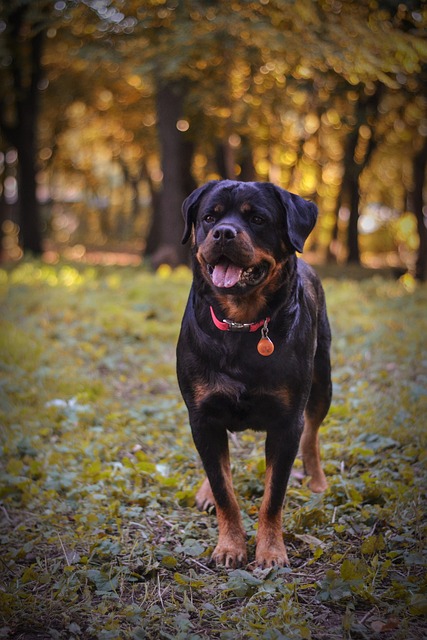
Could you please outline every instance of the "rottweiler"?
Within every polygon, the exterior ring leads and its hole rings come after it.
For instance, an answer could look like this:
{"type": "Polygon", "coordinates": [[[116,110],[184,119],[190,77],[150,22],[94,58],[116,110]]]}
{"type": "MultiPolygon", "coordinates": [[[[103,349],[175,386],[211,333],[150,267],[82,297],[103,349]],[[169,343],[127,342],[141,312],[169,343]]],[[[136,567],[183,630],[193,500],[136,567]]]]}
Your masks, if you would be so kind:
{"type": "Polygon", "coordinates": [[[183,244],[192,237],[193,280],[177,346],[177,370],[179,386],[188,410],[193,438],[207,476],[196,496],[196,504],[200,511],[215,507],[218,521],[219,539],[211,559],[218,565],[234,567],[247,563],[245,533],[232,482],[227,432],[237,432],[247,429],[266,432],[265,452],[266,460],[265,489],[259,513],[255,563],[264,568],[289,564],[282,531],[282,509],[291,470],[300,445],[304,468],[312,492],[323,492],[328,486],[320,461],[318,430],[329,409],[332,393],[330,355],[331,335],[321,283],[311,267],[297,257],[316,222],[317,208],[314,204],[271,183],[214,180],[197,189],[187,197],[182,206],[185,223],[183,244]]]}

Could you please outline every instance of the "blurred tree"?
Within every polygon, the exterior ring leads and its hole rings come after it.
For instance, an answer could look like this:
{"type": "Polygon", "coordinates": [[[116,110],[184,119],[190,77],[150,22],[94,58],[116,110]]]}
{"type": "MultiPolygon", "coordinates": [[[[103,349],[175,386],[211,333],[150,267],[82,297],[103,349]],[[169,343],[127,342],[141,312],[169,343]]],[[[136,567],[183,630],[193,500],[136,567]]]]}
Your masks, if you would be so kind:
{"type": "Polygon", "coordinates": [[[419,245],[415,269],[415,277],[420,281],[425,281],[427,277],[427,218],[424,195],[425,180],[427,164],[427,135],[425,135],[421,147],[414,157],[413,164],[414,192],[413,191],[414,205],[414,212],[416,216],[419,239],[419,245]]]}
{"type": "Polygon", "coordinates": [[[49,85],[45,95],[42,128],[44,138],[43,143],[52,152],[43,165],[59,198],[69,200],[76,188],[88,197],[90,205],[78,212],[79,228],[78,242],[95,244],[132,238],[136,231],[145,236],[148,201],[147,189],[151,194],[151,202],[154,209],[158,209],[158,145],[155,132],[156,115],[153,89],[149,83],[136,74],[114,40],[116,22],[121,21],[120,32],[131,30],[135,19],[126,19],[107,2],[88,2],[73,3],[71,8],[63,3],[56,3],[61,18],[47,43],[44,63],[49,85]],[[84,238],[84,228],[90,237],[84,238]]]}
{"type": "MultiPolygon", "coordinates": [[[[378,38],[378,44],[393,31],[392,49],[381,61],[377,71],[377,79],[374,84],[364,81],[364,85],[360,85],[355,113],[356,124],[348,133],[345,147],[344,170],[339,199],[339,205],[345,204],[349,207],[348,244],[347,262],[360,262],[360,252],[358,238],[358,224],[360,209],[360,178],[364,170],[369,164],[380,141],[378,122],[381,118],[380,103],[386,87],[396,90],[403,90],[406,94],[406,102],[411,99],[410,93],[414,91],[414,80],[412,84],[412,90],[408,92],[404,86],[407,82],[408,74],[413,77],[422,70],[422,61],[426,59],[425,42],[421,41],[425,26],[418,11],[422,9],[422,3],[414,2],[395,4],[386,0],[378,4],[378,9],[367,17],[367,21],[371,23],[373,32],[378,38]],[[380,29],[381,21],[384,28],[380,29]]],[[[415,83],[415,91],[419,92],[420,78],[415,83]]]]}
{"type": "MultiPolygon", "coordinates": [[[[197,183],[214,177],[267,178],[318,201],[323,212],[316,234],[318,245],[323,245],[330,239],[336,200],[350,209],[350,225],[346,227],[349,259],[359,259],[357,232],[361,192],[364,205],[367,181],[364,176],[373,174],[377,156],[395,154],[390,129],[399,146],[398,153],[414,155],[408,135],[418,124],[406,125],[406,115],[398,116],[403,123],[401,132],[383,111],[388,94],[401,94],[408,105],[419,90],[420,61],[427,59],[426,46],[421,37],[427,21],[420,2],[412,0],[399,4],[386,0],[352,2],[269,0],[254,2],[151,0],[67,0],[34,2],[14,0],[1,12],[5,33],[11,34],[13,12],[21,8],[31,29],[24,30],[26,52],[35,33],[47,35],[42,63],[47,79],[38,85],[43,88],[43,117],[38,132],[41,144],[39,162],[45,173],[62,171],[78,180],[95,204],[103,203],[98,227],[105,234],[119,234],[126,226],[119,219],[138,220],[141,193],[151,192],[153,223],[147,246],[149,252],[174,264],[187,260],[180,243],[181,227],[178,213],[182,200],[197,183]]],[[[6,82],[0,88],[5,107],[0,108],[9,134],[21,128],[16,116],[12,57],[5,48],[5,43],[13,49],[13,40],[1,44],[4,63],[0,75],[6,82]]],[[[30,65],[22,66],[22,57],[14,56],[21,65],[21,76],[28,80],[30,65]]]]}
{"type": "Polygon", "coordinates": [[[188,180],[187,176],[191,176],[191,168],[192,150],[190,141],[185,141],[184,132],[187,125],[184,119],[184,111],[183,102],[186,91],[185,81],[167,82],[159,81],[156,92],[157,101],[158,134],[162,157],[163,188],[160,195],[159,208],[157,215],[153,218],[152,231],[157,235],[157,245],[151,256],[152,263],[156,266],[162,263],[167,263],[174,266],[186,261],[187,252],[177,241],[177,214],[180,210],[183,201],[192,189],[186,189],[188,180]]]}
{"type": "MultiPolygon", "coordinates": [[[[164,176],[162,201],[177,204],[184,191],[178,180],[165,178],[171,174],[171,164],[181,162],[173,171],[174,176],[182,175],[183,154],[175,153],[173,159],[168,156],[173,139],[182,140],[185,136],[172,132],[179,122],[185,125],[186,134],[196,145],[206,138],[206,130],[211,132],[207,145],[218,159],[217,166],[220,176],[231,177],[241,174],[242,166],[236,167],[236,152],[244,138],[246,146],[256,148],[255,169],[261,178],[270,178],[272,145],[282,137],[283,121],[289,106],[288,95],[305,114],[297,117],[296,128],[300,130],[294,167],[303,169],[306,195],[316,196],[315,157],[319,153],[310,140],[310,127],[301,126],[309,108],[327,109],[327,103],[335,100],[325,84],[321,106],[313,84],[319,77],[334,74],[345,81],[344,90],[357,95],[350,108],[343,106],[348,115],[345,130],[341,201],[347,200],[350,212],[348,232],[348,260],[359,261],[358,232],[360,176],[369,163],[378,144],[375,127],[382,86],[398,88],[397,74],[413,74],[419,68],[420,58],[426,54],[424,42],[401,24],[409,18],[415,29],[417,23],[419,3],[412,3],[412,14],[406,6],[385,2],[374,5],[368,0],[356,4],[350,0],[337,3],[310,1],[292,4],[292,11],[287,11],[290,2],[277,0],[261,3],[198,2],[178,3],[168,0],[161,4],[149,2],[127,5],[126,11],[136,11],[139,28],[136,39],[139,44],[139,69],[141,74],[154,74],[162,93],[177,87],[188,81],[188,90],[180,89],[180,97],[170,98],[178,111],[158,109],[158,125],[164,176]]],[[[171,249],[173,237],[179,242],[179,232],[166,223],[164,243],[171,249]]],[[[162,205],[159,216],[167,219],[171,212],[162,205]]],[[[135,38],[127,44],[135,51],[135,38]]]]}
{"type": "Polygon", "coordinates": [[[367,87],[362,86],[359,90],[357,102],[355,106],[355,115],[356,123],[351,128],[346,138],[345,144],[343,166],[344,170],[338,202],[337,212],[343,206],[348,206],[349,216],[347,240],[348,246],[347,262],[360,263],[360,253],[358,239],[358,225],[360,205],[360,176],[369,163],[377,144],[375,133],[375,127],[378,114],[378,108],[383,87],[379,82],[367,87]]]}
{"type": "Polygon", "coordinates": [[[36,3],[26,0],[12,0],[8,3],[2,3],[0,10],[0,18],[3,30],[2,43],[0,50],[3,62],[0,68],[0,126],[7,143],[18,151],[18,191],[20,231],[23,249],[38,254],[42,251],[39,205],[36,197],[37,138],[40,96],[42,88],[42,66],[41,61],[46,31],[53,4],[47,1],[36,3]]]}

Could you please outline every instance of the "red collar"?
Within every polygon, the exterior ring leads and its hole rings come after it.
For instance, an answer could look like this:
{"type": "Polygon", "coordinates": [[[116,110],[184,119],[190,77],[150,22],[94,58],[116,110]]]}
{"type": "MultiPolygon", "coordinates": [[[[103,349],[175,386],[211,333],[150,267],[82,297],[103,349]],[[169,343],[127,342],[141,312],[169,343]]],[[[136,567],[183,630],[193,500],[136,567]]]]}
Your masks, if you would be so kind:
{"type": "Polygon", "coordinates": [[[270,320],[269,317],[254,323],[243,323],[235,322],[225,319],[221,322],[216,316],[212,306],[211,305],[210,310],[212,319],[214,323],[217,328],[223,331],[242,332],[254,332],[262,327],[266,327],[270,320]]]}

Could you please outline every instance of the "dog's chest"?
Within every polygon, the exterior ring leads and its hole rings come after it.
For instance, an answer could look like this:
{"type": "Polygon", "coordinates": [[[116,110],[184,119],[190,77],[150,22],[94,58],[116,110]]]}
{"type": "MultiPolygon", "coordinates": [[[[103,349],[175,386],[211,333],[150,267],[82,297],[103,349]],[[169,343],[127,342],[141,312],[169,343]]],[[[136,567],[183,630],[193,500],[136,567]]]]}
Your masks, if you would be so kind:
{"type": "Polygon", "coordinates": [[[264,430],[270,425],[276,423],[282,423],[285,415],[303,410],[310,385],[309,379],[301,379],[301,372],[294,372],[299,379],[297,382],[282,364],[281,368],[275,372],[270,369],[265,369],[266,365],[256,367],[246,364],[246,368],[230,367],[220,370],[211,370],[208,379],[197,381],[193,390],[195,402],[199,416],[204,416],[202,422],[206,420],[210,422],[218,421],[218,425],[226,423],[228,430],[237,431],[249,428],[257,430],[264,430]]]}

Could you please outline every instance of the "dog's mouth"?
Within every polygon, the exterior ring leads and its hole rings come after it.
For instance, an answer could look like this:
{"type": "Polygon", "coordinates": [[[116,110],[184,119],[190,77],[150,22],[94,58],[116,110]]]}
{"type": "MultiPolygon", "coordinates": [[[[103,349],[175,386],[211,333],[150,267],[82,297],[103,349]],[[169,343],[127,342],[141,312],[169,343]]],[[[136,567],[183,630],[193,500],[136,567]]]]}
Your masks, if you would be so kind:
{"type": "Polygon", "coordinates": [[[230,289],[234,287],[253,287],[259,285],[266,277],[269,271],[269,264],[265,260],[258,264],[245,268],[234,263],[227,258],[223,256],[215,265],[207,264],[207,270],[215,287],[223,289],[230,289]]]}

